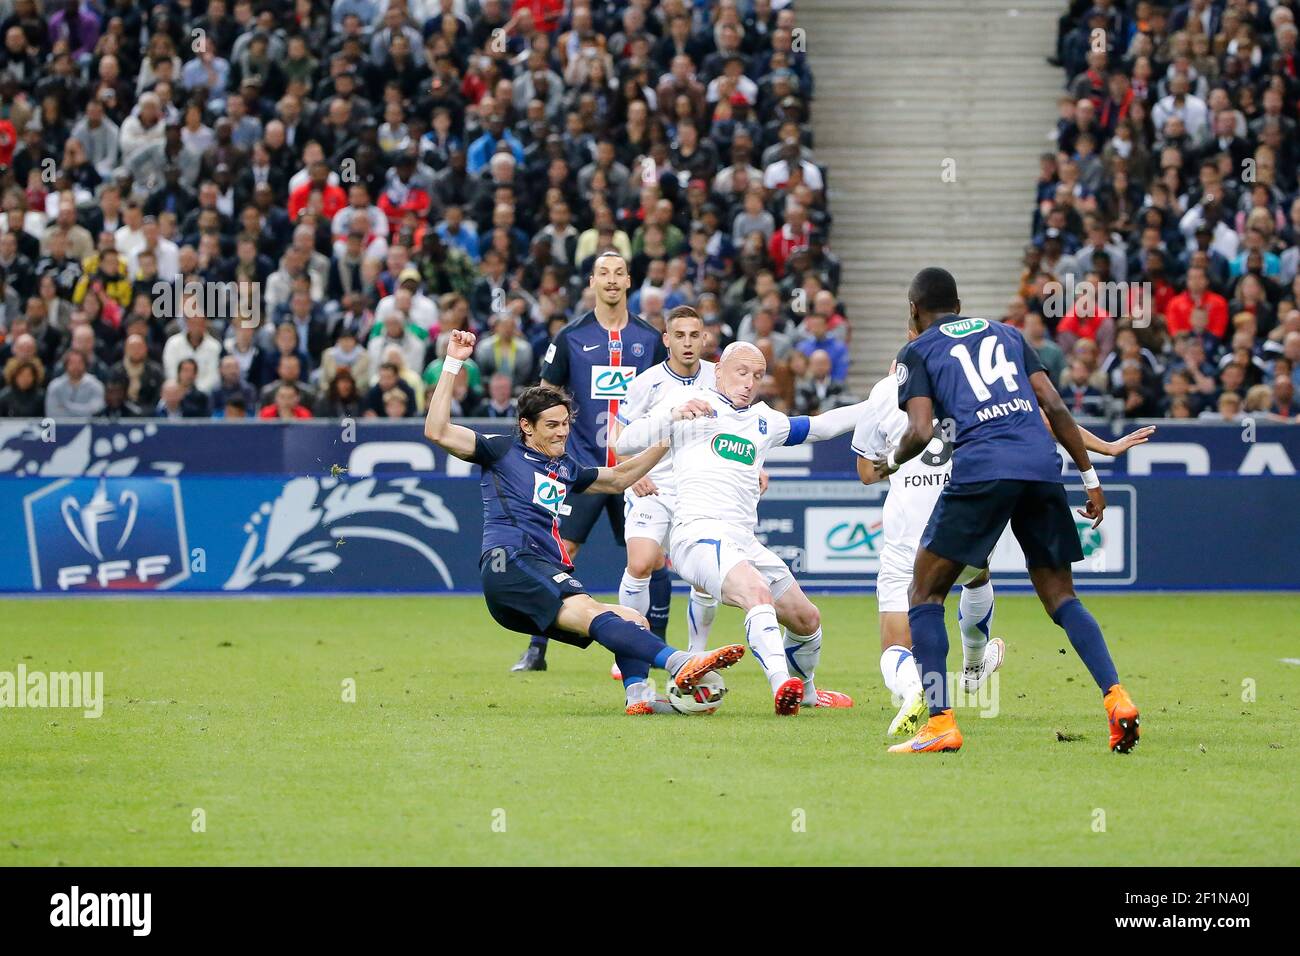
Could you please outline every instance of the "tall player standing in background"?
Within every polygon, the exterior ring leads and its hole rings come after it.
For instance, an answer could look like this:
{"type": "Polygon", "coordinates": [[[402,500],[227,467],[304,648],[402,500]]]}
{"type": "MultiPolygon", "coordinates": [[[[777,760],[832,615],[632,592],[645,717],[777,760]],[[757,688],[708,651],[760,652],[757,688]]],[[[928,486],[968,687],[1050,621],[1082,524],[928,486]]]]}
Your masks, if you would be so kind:
{"type": "MultiPolygon", "coordinates": [[[[637,375],[665,360],[667,353],[660,334],[653,326],[627,311],[627,297],[631,279],[627,261],[613,250],[601,254],[594,263],[590,284],[595,294],[595,308],[564,327],[544,355],[540,381],[567,389],[577,406],[569,440],[570,454],[584,467],[615,467],[612,432],[628,388],[637,375]]],[[[575,496],[561,516],[560,531],[568,562],[572,562],[603,512],[607,514],[616,543],[624,547],[624,503],[623,494],[586,494],[575,496]]],[[[661,568],[652,575],[649,587],[650,604],[648,618],[652,631],[662,638],[666,632],[672,584],[667,570],[661,568]]],[[[546,670],[547,637],[535,634],[513,671],[546,670]]]]}

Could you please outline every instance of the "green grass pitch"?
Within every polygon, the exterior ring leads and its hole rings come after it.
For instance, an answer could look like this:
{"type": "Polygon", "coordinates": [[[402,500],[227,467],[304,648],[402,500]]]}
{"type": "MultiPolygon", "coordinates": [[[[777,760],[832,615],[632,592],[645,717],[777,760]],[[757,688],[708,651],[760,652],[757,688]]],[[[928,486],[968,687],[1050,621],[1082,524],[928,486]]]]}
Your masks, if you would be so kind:
{"type": "MultiPolygon", "coordinates": [[[[819,684],[854,695],[855,709],[775,718],[757,665],[748,658],[728,673],[729,697],[715,716],[628,718],[605,651],[553,647],[547,674],[508,674],[524,640],[499,630],[477,598],[0,601],[0,669],[104,671],[105,711],[98,721],[69,710],[0,709],[0,862],[12,865],[259,864],[1109,864],[1300,864],[1300,802],[1296,798],[1300,672],[1295,627],[1297,598],[1285,595],[1107,595],[1083,595],[1103,626],[1124,681],[1142,710],[1142,743],[1128,758],[1108,753],[1100,697],[1068,643],[1031,596],[999,596],[995,630],[1009,642],[995,719],[959,711],[967,746],[959,754],[923,757],[887,756],[884,730],[894,711],[880,682],[874,598],[819,597],[826,637],[819,684]],[[342,701],[347,678],[356,680],[356,702],[342,701]]],[[[724,608],[712,643],[739,639],[741,615],[724,608]]],[[[683,644],[685,599],[674,600],[673,635],[683,644]]],[[[948,602],[953,665],[959,661],[954,602],[948,602]]]]}

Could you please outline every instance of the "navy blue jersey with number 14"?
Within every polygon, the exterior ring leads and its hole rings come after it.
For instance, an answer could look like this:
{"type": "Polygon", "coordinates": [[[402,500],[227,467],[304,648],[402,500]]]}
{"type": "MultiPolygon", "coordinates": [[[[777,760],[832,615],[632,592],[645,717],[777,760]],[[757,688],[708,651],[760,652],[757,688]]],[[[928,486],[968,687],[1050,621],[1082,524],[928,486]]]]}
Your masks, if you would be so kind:
{"type": "Polygon", "coordinates": [[[905,409],[909,398],[927,396],[933,400],[935,417],[948,424],[953,442],[952,484],[999,479],[1061,482],[1061,463],[1054,440],[1043,423],[1029,376],[1044,369],[1036,354],[1014,327],[980,318],[967,318],[951,315],[937,321],[899,352],[897,368],[899,407],[905,409]]]}

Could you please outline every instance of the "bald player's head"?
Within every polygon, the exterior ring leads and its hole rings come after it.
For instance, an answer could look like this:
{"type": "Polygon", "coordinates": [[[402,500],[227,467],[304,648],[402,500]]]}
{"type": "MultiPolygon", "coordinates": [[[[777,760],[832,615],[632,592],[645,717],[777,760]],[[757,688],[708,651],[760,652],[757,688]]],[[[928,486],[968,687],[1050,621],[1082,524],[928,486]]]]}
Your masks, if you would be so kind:
{"type": "Polygon", "coordinates": [[[766,359],[761,350],[751,343],[737,341],[727,346],[723,351],[716,370],[717,388],[733,405],[743,408],[751,404],[766,371],[766,359]]]}

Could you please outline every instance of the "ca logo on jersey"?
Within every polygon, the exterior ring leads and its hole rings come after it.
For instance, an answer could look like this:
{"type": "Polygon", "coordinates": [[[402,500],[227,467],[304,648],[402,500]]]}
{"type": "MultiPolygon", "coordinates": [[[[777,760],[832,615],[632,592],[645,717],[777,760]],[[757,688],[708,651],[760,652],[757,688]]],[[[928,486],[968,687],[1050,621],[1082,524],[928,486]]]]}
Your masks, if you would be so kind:
{"type": "Polygon", "coordinates": [[[636,376],[637,370],[633,367],[602,365],[604,366],[593,366],[591,373],[591,382],[590,395],[592,399],[622,400],[626,398],[628,388],[636,376]]]}
{"type": "Polygon", "coordinates": [[[559,516],[568,514],[570,509],[563,504],[568,491],[566,485],[539,472],[534,472],[534,491],[533,502],[555,515],[559,516]]]}
{"type": "Polygon", "coordinates": [[[728,434],[718,434],[711,442],[711,450],[721,458],[747,465],[753,465],[756,459],[756,446],[751,440],[728,434]]]}
{"type": "Polygon", "coordinates": [[[960,338],[986,330],[990,326],[986,319],[979,318],[969,318],[942,324],[939,328],[942,333],[953,338],[960,338]]]}

